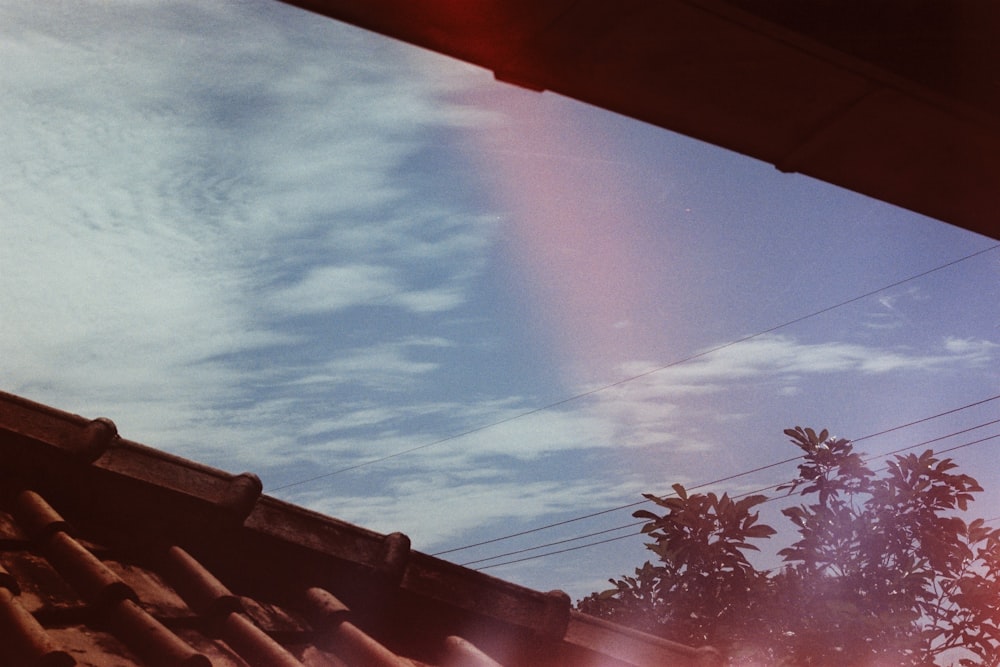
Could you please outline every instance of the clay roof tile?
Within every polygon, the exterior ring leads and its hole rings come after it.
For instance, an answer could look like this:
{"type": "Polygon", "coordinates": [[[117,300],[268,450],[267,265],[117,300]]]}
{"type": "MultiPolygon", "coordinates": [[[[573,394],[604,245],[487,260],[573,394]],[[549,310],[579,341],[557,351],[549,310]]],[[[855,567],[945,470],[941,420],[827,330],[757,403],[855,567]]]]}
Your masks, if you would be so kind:
{"type": "Polygon", "coordinates": [[[350,609],[329,591],[314,586],[306,591],[304,601],[310,616],[320,633],[320,643],[322,647],[336,654],[350,664],[366,665],[372,667],[412,667],[412,663],[401,658],[361,630],[350,621],[350,609]]]}
{"type": "Polygon", "coordinates": [[[90,420],[0,392],[0,636],[15,638],[0,647],[0,665],[73,664],[73,654],[86,664],[265,666],[397,667],[518,666],[556,667],[567,664],[692,666],[712,663],[717,656],[710,651],[691,649],[575,613],[565,592],[537,592],[416,551],[402,532],[384,535],[263,495],[260,479],[249,473],[233,475],[121,438],[110,420],[90,420]]]}
{"type": "Polygon", "coordinates": [[[59,649],[36,618],[22,606],[17,598],[17,584],[0,581],[0,630],[0,637],[4,638],[0,645],[0,662],[5,657],[10,665],[25,665],[51,667],[68,667],[77,663],[67,652],[59,649]]]}

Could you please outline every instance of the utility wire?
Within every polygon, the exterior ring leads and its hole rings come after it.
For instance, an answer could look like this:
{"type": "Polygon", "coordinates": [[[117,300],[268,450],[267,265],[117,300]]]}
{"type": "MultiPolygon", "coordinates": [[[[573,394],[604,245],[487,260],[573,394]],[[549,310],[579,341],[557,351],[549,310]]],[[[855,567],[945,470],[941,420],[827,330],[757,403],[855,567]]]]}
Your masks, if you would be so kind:
{"type": "MultiPolygon", "coordinates": [[[[437,552],[430,555],[438,556],[478,547],[530,534],[641,505],[652,501],[644,499],[629,503],[510,534],[474,543],[437,552]]],[[[926,417],[857,438],[851,442],[859,442],[952,414],[996,400],[1000,398],[1000,394],[926,417]]],[[[802,457],[796,456],[740,472],[714,480],[700,483],[687,489],[694,490],[718,484],[793,462],[802,457]]]]}
{"type": "Polygon", "coordinates": [[[950,267],[978,256],[1000,248],[1000,243],[991,246],[876,289],[784,322],[750,335],[745,336],[629,377],[585,391],[551,403],[538,407],[474,428],[444,437],[428,443],[367,460],[329,472],[302,479],[269,489],[272,493],[383,462],[448,442],[526,417],[561,406],[634,381],[676,366],[701,358],[730,347],[749,341],[850,304],[950,267]]]}
{"type": "MultiPolygon", "coordinates": [[[[876,437],[935,419],[944,416],[956,413],[969,408],[978,406],[995,400],[1000,399],[1000,394],[987,398],[927,417],[910,422],[851,440],[852,444],[858,442],[876,437]]],[[[890,452],[885,455],[890,455],[897,452],[890,452]]]]}
{"type": "MultiPolygon", "coordinates": [[[[431,554],[437,556],[464,550],[513,538],[587,519],[651,502],[650,500],[645,499],[637,501],[600,511],[576,517],[492,539],[431,554]]],[[[747,475],[782,465],[796,460],[801,457],[794,457],[755,468],[693,486],[688,490],[695,490],[705,487],[729,481],[747,475]]]]}
{"type": "MultiPolygon", "coordinates": [[[[574,537],[516,550],[460,564],[465,566],[498,559],[517,554],[524,553],[621,530],[645,523],[647,521],[639,521],[615,527],[574,537]]],[[[886,458],[895,454],[914,449],[973,431],[988,426],[1000,423],[1000,419],[996,419],[975,426],[893,450],[889,452],[863,457],[866,462],[886,458]]],[[[735,499],[775,489],[794,480],[788,480],[755,490],[734,495],[735,499]]],[[[986,441],[1000,436],[1000,434],[936,452],[934,454],[942,454],[986,441]]],[[[772,497],[764,502],[769,502],[782,499],[784,497],[772,497]]],[[[669,497],[677,495],[672,492],[662,497],[669,497]]],[[[799,456],[789,460],[795,461],[803,458],[799,456]]],[[[875,472],[881,472],[887,468],[882,467],[875,472]]],[[[863,438],[850,441],[854,443],[863,438]]],[[[687,490],[692,490],[698,487],[692,487],[687,490]]],[[[874,437],[873,434],[864,438],[874,437]]],[[[652,502],[645,500],[641,502],[652,502]]]]}
{"type": "Polygon", "coordinates": [[[471,561],[460,563],[460,566],[465,567],[472,565],[532,551],[589,538],[630,528],[647,523],[646,519],[621,526],[585,534],[574,537],[547,543],[545,544],[507,552],[500,554],[471,561]]]}
{"type": "MultiPolygon", "coordinates": [[[[462,563],[461,566],[468,566],[491,561],[572,542],[604,534],[615,532],[647,523],[646,519],[603,530],[534,546],[511,551],[462,563]]],[[[892,454],[922,446],[932,442],[950,437],[996,423],[1000,423],[1000,419],[992,422],[906,447],[892,452],[876,456],[871,458],[885,458],[892,454]]],[[[751,495],[774,490],[795,480],[789,480],[732,496],[734,500],[751,495]]],[[[1000,437],[1000,433],[952,448],[942,450],[936,454],[945,453],[1000,437]]],[[[589,544],[594,546],[643,534],[641,531],[589,544]]],[[[527,558],[475,568],[480,569],[519,562],[527,558]]],[[[765,499],[764,503],[786,499],[786,496],[776,496],[765,499]]],[[[565,552],[561,550],[536,556],[550,555],[565,552]]],[[[884,466],[875,472],[881,472],[888,468],[884,466]]],[[[676,495],[672,493],[665,497],[676,495]]]]}
{"type": "MultiPolygon", "coordinates": [[[[643,534],[640,530],[639,532],[618,536],[584,544],[511,560],[481,566],[473,569],[477,570],[482,570],[509,565],[550,556],[579,550],[608,543],[642,535],[643,534]]],[[[990,436],[942,450],[934,454],[941,454],[946,453],[996,439],[1000,437],[1000,433],[990,436]]],[[[568,539],[514,552],[506,555],[513,555],[517,553],[522,553],[572,541],[572,539],[568,539]]],[[[739,494],[732,497],[735,499],[761,492],[774,489],[787,482],[783,482],[750,492],[739,494]]],[[[913,445],[896,451],[903,451],[926,445],[931,442],[956,434],[952,434],[913,445]]],[[[784,499],[787,497],[772,497],[763,502],[769,502],[784,499]]],[[[624,529],[636,524],[631,524],[627,526],[621,526],[618,529],[624,529]]],[[[493,558],[488,558],[475,562],[484,562],[488,560],[493,560],[493,558]]],[[[996,517],[987,521],[993,521],[1000,518],[996,517]]],[[[603,532],[612,532],[616,529],[611,529],[603,532]]],[[[889,456],[891,453],[879,456],[889,456]]],[[[504,556],[496,556],[495,558],[500,558],[504,556]]],[[[878,471],[884,470],[884,467],[878,471]]]]}
{"type": "MultiPolygon", "coordinates": [[[[544,544],[512,551],[460,564],[466,566],[480,563],[567,543],[629,528],[648,522],[638,521],[616,527],[544,544]]],[[[869,456],[866,461],[886,458],[890,456],[972,431],[987,426],[1000,423],[1000,418],[982,424],[881,454],[869,456]]],[[[733,499],[773,490],[794,480],[788,480],[758,489],[734,495],[733,499]]],[[[1000,437],[1000,434],[992,436],[954,447],[945,449],[934,454],[942,454],[1000,437]]],[[[769,502],[783,499],[785,497],[772,497],[763,502],[769,502]]],[[[614,539],[623,539],[642,533],[633,533],[614,539]]],[[[662,497],[668,497],[676,495],[675,493],[669,493],[662,497]]],[[[884,471],[886,466],[875,471],[880,472],[884,471]]],[[[607,541],[601,541],[593,544],[602,544],[607,541]]],[[[802,457],[796,457],[796,461],[802,457]]]]}
{"type": "Polygon", "coordinates": [[[473,569],[477,571],[514,564],[522,562],[579,550],[608,543],[642,535],[641,531],[621,536],[604,539],[599,541],[553,551],[494,564],[481,566],[473,569]]]}

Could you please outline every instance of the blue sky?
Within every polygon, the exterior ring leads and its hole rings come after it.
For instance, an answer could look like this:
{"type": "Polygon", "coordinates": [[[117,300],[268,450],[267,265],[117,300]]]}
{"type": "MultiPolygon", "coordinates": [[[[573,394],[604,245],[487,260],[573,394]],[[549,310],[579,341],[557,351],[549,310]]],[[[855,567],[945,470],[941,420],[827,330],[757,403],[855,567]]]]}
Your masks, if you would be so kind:
{"type": "MultiPolygon", "coordinates": [[[[111,416],[123,436],[234,472],[256,471],[271,494],[380,531],[405,531],[422,552],[443,551],[634,502],[641,494],[717,479],[795,455],[781,430],[801,423],[854,439],[1000,394],[1000,251],[990,251],[794,324],[789,322],[994,246],[995,241],[599,109],[495,82],[489,72],[271,2],[1,2],[0,7],[0,116],[0,230],[0,361],[4,390],[92,417],[111,416]]],[[[639,538],[488,569],[491,574],[539,589],[562,588],[576,599],[646,559],[639,538]]],[[[1000,400],[858,443],[875,455],[1000,419],[1000,400]]],[[[630,524],[627,509],[445,556],[462,563],[630,524]]],[[[988,488],[975,514],[1000,517],[995,439],[955,451],[953,456],[988,488]]],[[[792,464],[734,480],[720,488],[742,492],[782,481],[795,472],[792,464]]],[[[994,424],[934,444],[949,448],[998,433],[994,424]]],[[[551,550],[623,535],[625,529],[551,550]]]]}

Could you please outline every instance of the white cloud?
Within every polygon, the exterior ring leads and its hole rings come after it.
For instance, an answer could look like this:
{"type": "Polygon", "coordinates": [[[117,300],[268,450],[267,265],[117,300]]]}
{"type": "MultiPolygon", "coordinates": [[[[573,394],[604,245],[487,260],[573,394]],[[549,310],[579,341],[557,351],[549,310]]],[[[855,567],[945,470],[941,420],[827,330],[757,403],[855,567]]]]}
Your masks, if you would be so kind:
{"type": "Polygon", "coordinates": [[[344,351],[318,368],[304,369],[290,381],[289,385],[337,385],[349,383],[381,388],[385,391],[398,391],[408,386],[415,377],[428,373],[438,368],[438,363],[414,360],[410,355],[413,351],[422,348],[448,347],[450,343],[441,339],[411,339],[391,343],[377,343],[357,349],[344,351]]]}
{"type": "Polygon", "coordinates": [[[403,293],[396,296],[392,301],[416,313],[436,313],[451,310],[465,302],[465,291],[457,287],[446,287],[438,289],[422,290],[403,293]]]}
{"type": "Polygon", "coordinates": [[[944,344],[945,350],[949,353],[956,355],[964,360],[976,362],[987,362],[991,360],[1000,346],[996,343],[982,339],[947,337],[944,344]]]}
{"type": "MultiPolygon", "coordinates": [[[[715,351],[685,363],[659,370],[642,378],[639,386],[653,387],[661,393],[684,393],[709,389],[717,390],[729,384],[766,376],[793,377],[799,375],[852,372],[877,373],[905,370],[931,370],[943,368],[955,363],[978,363],[992,348],[990,343],[946,339],[945,348],[949,355],[923,353],[917,350],[889,349],[842,342],[802,343],[788,336],[765,335],[715,351]]],[[[621,366],[625,375],[639,375],[649,372],[656,365],[646,362],[630,362],[621,366]]]]}
{"type": "Polygon", "coordinates": [[[556,513],[578,513],[619,503],[623,496],[638,496],[641,488],[633,483],[613,487],[587,480],[513,480],[496,477],[476,481],[435,474],[423,474],[419,476],[397,478],[384,494],[370,493],[363,496],[340,496],[328,493],[302,494],[297,501],[321,512],[347,517],[352,521],[381,532],[403,531],[409,535],[418,549],[430,552],[475,528],[503,521],[531,521],[556,513]]]}
{"type": "MultiPolygon", "coordinates": [[[[764,336],[583,398],[538,411],[541,399],[508,387],[537,382],[551,369],[528,369],[523,378],[496,371],[505,389],[492,387],[493,367],[471,365],[469,348],[490,343],[466,340],[454,322],[492,316],[460,310],[493,255],[499,215],[471,202],[457,172],[440,173],[432,154],[442,130],[499,123],[498,115],[457,104],[455,93],[492,82],[490,74],[301,13],[280,3],[106,2],[81,10],[78,2],[0,4],[0,116],[0,221],[0,347],[6,390],[91,416],[115,418],[123,435],[231,470],[252,470],[288,483],[289,466],[310,477],[421,446],[421,451],[361,469],[371,476],[281,492],[318,509],[379,530],[404,530],[425,546],[455,538],[469,529],[612,505],[681,473],[674,463],[685,456],[706,461],[721,450],[713,423],[736,429],[752,409],[718,400],[732,390],[801,399],[832,374],[854,379],[985,365],[995,360],[997,344],[971,337],[948,338],[939,349],[864,346],[845,342],[805,343],[786,336],[764,336]],[[613,462],[597,472],[580,464],[590,456],[613,462]]],[[[623,376],[645,373],[657,363],[623,364],[623,376]]],[[[620,332],[640,328],[638,320],[620,320],[620,332]]],[[[506,332],[489,330],[483,338],[500,339],[506,332]]],[[[558,384],[545,376],[543,393],[558,384]]]]}
{"type": "Polygon", "coordinates": [[[776,397],[799,396],[824,376],[851,374],[862,376],[902,372],[936,373],[959,367],[977,367],[992,359],[998,346],[987,341],[947,338],[943,346],[945,353],[890,349],[847,343],[802,343],[789,336],[767,335],[724,348],[684,363],[650,372],[656,365],[648,362],[632,362],[622,365],[622,376],[636,379],[596,392],[591,418],[605,420],[608,429],[607,442],[635,446],[664,446],[670,451],[708,451],[717,447],[690,426],[699,419],[716,421],[724,415],[709,397],[750,387],[760,396],[769,393],[776,397]]]}
{"type": "MultiPolygon", "coordinates": [[[[345,406],[335,417],[322,421],[325,440],[297,449],[300,456],[317,461],[332,453],[364,452],[357,460],[384,457],[418,447],[420,452],[400,458],[420,470],[460,470],[471,467],[500,465],[497,460],[534,461],[549,455],[615,449],[655,448],[657,455],[706,453],[721,446],[711,434],[711,425],[738,422],[753,417],[726,399],[719,403],[719,398],[749,388],[762,400],[767,393],[779,400],[803,396],[828,383],[823,377],[832,373],[869,375],[893,372],[933,372],[949,368],[953,363],[978,364],[982,346],[953,341],[948,344],[962,355],[910,354],[846,344],[803,344],[789,337],[772,336],[751,341],[599,391],[572,402],[543,410],[520,399],[454,403],[414,402],[385,411],[375,411],[368,405],[345,406]],[[358,436],[350,430],[362,422],[379,426],[384,433],[358,436]],[[424,423],[448,424],[448,430],[425,430],[424,423]]],[[[371,354],[392,356],[391,361],[372,361],[367,353],[330,364],[326,373],[307,378],[311,382],[361,382],[388,391],[406,384],[406,379],[433,370],[431,364],[406,360],[407,346],[390,346],[371,354]],[[378,374],[374,369],[397,367],[400,374],[378,374]]],[[[649,371],[649,364],[629,364],[627,370],[649,371]]]]}
{"type": "Polygon", "coordinates": [[[297,383],[328,387],[353,382],[398,392],[411,378],[433,372],[439,364],[413,356],[420,344],[388,329],[345,351],[343,343],[289,364],[269,356],[272,350],[306,346],[316,336],[286,322],[288,314],[321,315],[372,303],[406,313],[440,313],[464,304],[468,279],[481,269],[495,218],[414,189],[400,178],[400,167],[427,144],[427,127],[452,127],[492,121],[442,97],[481,80],[449,62],[406,61],[397,48],[354,29],[272,3],[110,3],[88,10],[57,3],[0,7],[2,73],[0,196],[5,241],[0,247],[0,337],[6,389],[79,412],[113,416],[127,435],[203,459],[234,443],[252,443],[226,466],[271,460],[271,452],[289,446],[287,422],[307,419],[308,399],[279,404],[284,389],[297,383]],[[415,280],[410,275],[420,265],[433,267],[415,280]]]}
{"type": "Polygon", "coordinates": [[[508,457],[521,460],[533,460],[541,456],[562,452],[580,452],[585,450],[615,446],[611,424],[603,418],[590,414],[586,409],[574,410],[546,410],[522,417],[526,409],[497,410],[487,423],[506,422],[494,427],[465,436],[452,448],[459,450],[464,458],[470,462],[489,457],[508,457]]]}
{"type": "Polygon", "coordinates": [[[273,292],[268,300],[272,308],[278,311],[297,314],[332,311],[365,304],[383,304],[401,290],[394,271],[386,267],[356,264],[357,265],[325,266],[312,268],[304,278],[290,286],[273,292]]]}
{"type": "Polygon", "coordinates": [[[303,426],[299,433],[303,436],[309,437],[350,430],[361,429],[370,429],[395,419],[399,417],[398,411],[387,406],[354,405],[356,406],[345,406],[346,410],[333,417],[318,418],[303,426]]]}

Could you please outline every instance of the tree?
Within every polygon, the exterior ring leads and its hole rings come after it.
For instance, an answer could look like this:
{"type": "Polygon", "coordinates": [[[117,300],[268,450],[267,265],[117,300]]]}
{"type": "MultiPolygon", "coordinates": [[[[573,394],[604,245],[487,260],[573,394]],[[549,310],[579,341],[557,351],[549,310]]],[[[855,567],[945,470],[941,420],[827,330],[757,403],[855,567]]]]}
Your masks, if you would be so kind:
{"type": "Polygon", "coordinates": [[[643,495],[661,511],[639,510],[633,516],[647,520],[642,530],[652,541],[645,545],[657,558],[635,569],[635,575],[610,580],[615,587],[577,602],[580,611],[621,622],[685,644],[711,644],[727,655],[730,664],[818,667],[997,666],[1000,656],[1000,529],[989,529],[981,518],[967,523],[956,514],[965,510],[981,487],[971,476],[955,473],[956,463],[928,452],[895,456],[883,471],[873,471],[849,441],[799,427],[784,431],[804,455],[795,479],[777,489],[801,497],[802,503],[781,510],[798,534],[794,543],[776,552],[781,564],[773,571],[756,569],[745,552],[759,549],[750,540],[765,540],[777,532],[759,521],[758,505],[773,499],[761,494],[732,499],[728,494],[688,493],[681,484],[674,485],[675,496],[643,495]]]}

